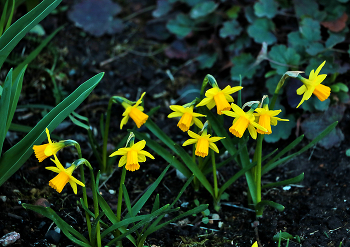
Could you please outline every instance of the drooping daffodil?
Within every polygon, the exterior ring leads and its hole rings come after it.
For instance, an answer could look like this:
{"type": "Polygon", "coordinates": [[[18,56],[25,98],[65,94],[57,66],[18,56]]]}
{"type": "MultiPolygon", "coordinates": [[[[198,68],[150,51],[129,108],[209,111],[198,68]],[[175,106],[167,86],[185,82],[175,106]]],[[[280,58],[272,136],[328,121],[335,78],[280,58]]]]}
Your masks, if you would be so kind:
{"type": "Polygon", "coordinates": [[[312,95],[313,94],[321,101],[325,100],[330,96],[331,88],[320,83],[325,79],[327,75],[323,74],[319,75],[320,72],[323,66],[325,65],[326,61],[325,61],[316,69],[316,73],[314,70],[311,71],[308,79],[302,77],[302,76],[298,75],[298,79],[302,80],[303,85],[299,88],[296,91],[298,95],[303,95],[301,100],[299,104],[298,104],[296,108],[298,108],[304,101],[309,99],[312,95]]]}
{"type": "Polygon", "coordinates": [[[50,159],[56,164],[56,167],[46,167],[46,169],[55,172],[59,174],[49,181],[49,185],[53,188],[59,193],[61,193],[61,192],[67,183],[69,182],[75,194],[77,194],[77,184],[78,184],[83,187],[85,187],[85,185],[80,181],[73,177],[72,174],[76,168],[76,165],[72,164],[71,166],[66,169],[64,168],[60,162],[55,154],[54,155],[54,159],[50,159]]]}

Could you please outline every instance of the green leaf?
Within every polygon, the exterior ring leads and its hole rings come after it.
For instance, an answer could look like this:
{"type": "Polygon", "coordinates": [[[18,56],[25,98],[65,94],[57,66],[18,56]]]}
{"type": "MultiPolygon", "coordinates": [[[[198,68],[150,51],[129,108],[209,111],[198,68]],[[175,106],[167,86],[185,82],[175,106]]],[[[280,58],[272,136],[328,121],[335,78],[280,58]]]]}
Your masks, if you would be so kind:
{"type": "Polygon", "coordinates": [[[281,212],[282,211],[286,208],[283,205],[276,203],[272,201],[266,200],[262,200],[264,201],[260,201],[256,206],[256,211],[258,211],[260,207],[261,208],[265,208],[266,206],[270,206],[276,209],[281,212]]]}
{"type": "Polygon", "coordinates": [[[340,43],[344,41],[345,39],[345,34],[335,33],[328,31],[328,32],[330,35],[325,44],[326,47],[329,48],[333,48],[335,45],[340,43]]]}
{"type": "Polygon", "coordinates": [[[292,184],[300,183],[304,178],[304,172],[296,177],[282,181],[273,183],[271,183],[263,185],[261,189],[272,188],[283,186],[287,185],[292,184]]]}
{"type": "Polygon", "coordinates": [[[325,46],[324,48],[323,44],[316,42],[309,44],[306,49],[306,51],[309,55],[314,56],[318,54],[319,53],[323,52],[325,50],[325,46]]]}
{"type": "Polygon", "coordinates": [[[213,68],[212,67],[217,59],[218,54],[217,53],[207,54],[209,53],[204,53],[204,54],[197,56],[196,59],[199,63],[199,69],[213,68]]]}
{"type": "Polygon", "coordinates": [[[273,0],[260,0],[254,4],[255,15],[259,17],[266,17],[272,19],[277,13],[278,4],[273,0]]]}
{"type": "Polygon", "coordinates": [[[269,143],[275,143],[281,139],[285,140],[288,139],[292,132],[292,130],[296,125],[296,121],[294,115],[290,114],[286,116],[282,115],[277,117],[288,119],[290,120],[288,122],[284,121],[278,122],[279,123],[275,126],[271,126],[271,129],[272,133],[268,135],[264,135],[264,140],[269,143]]]}
{"type": "Polygon", "coordinates": [[[291,239],[289,240],[293,240],[296,238],[287,232],[280,232],[278,233],[273,236],[273,240],[277,242],[280,240],[278,239],[284,240],[291,239]]]}
{"type": "MultiPolygon", "coordinates": [[[[322,113],[311,114],[311,116],[303,121],[301,125],[303,132],[304,130],[305,136],[309,139],[313,139],[317,137],[322,131],[326,129],[327,126],[335,121],[339,121],[343,118],[345,107],[340,105],[341,106],[335,106],[331,107],[326,111],[322,113]]],[[[338,146],[344,139],[344,135],[339,128],[335,128],[324,138],[318,144],[327,149],[328,149],[334,146],[338,146]]]]}
{"type": "Polygon", "coordinates": [[[310,18],[304,18],[301,22],[300,30],[302,37],[311,42],[319,41],[321,39],[321,35],[320,24],[319,22],[310,18]]]}
{"type": "Polygon", "coordinates": [[[176,16],[176,19],[169,20],[167,24],[166,25],[167,29],[172,33],[176,35],[180,38],[184,38],[186,36],[192,31],[193,25],[193,20],[192,20],[186,15],[182,13],[181,13],[176,16]]]}
{"type": "MultiPolygon", "coordinates": [[[[266,80],[266,88],[267,88],[270,95],[273,95],[277,86],[279,81],[280,81],[281,77],[280,75],[276,75],[271,77],[266,80]]],[[[282,93],[284,88],[283,86],[279,92],[280,93],[282,93]]]]}
{"type": "Polygon", "coordinates": [[[37,24],[43,19],[54,9],[55,9],[62,0],[43,0],[42,2],[24,16],[22,17],[13,24],[7,30],[0,38],[0,69],[9,54],[14,48],[18,43],[25,35],[28,32],[37,24]]]}
{"type": "MultiPolygon", "coordinates": [[[[168,165],[157,179],[147,190],[142,196],[135,204],[132,208],[132,213],[131,215],[137,215],[151,195],[157,187],[165,175],[170,166],[171,165],[168,165]]],[[[129,214],[124,218],[126,218],[130,217],[130,214],[129,214]]]]}
{"type": "Polygon", "coordinates": [[[238,14],[241,9],[241,7],[237,5],[232,6],[230,9],[229,8],[226,12],[227,16],[231,19],[236,19],[238,16],[238,14]]]}
{"type": "Polygon", "coordinates": [[[319,7],[317,1],[313,0],[303,1],[305,0],[295,0],[293,1],[295,10],[297,17],[301,18],[306,17],[312,17],[317,20],[320,21],[321,21],[326,17],[326,13],[321,11],[319,11],[319,7]]]}
{"type": "Polygon", "coordinates": [[[223,27],[221,28],[219,33],[220,37],[225,38],[229,37],[232,40],[238,35],[242,32],[242,28],[237,20],[233,19],[234,20],[227,21],[223,23],[223,27]]]}
{"type": "Polygon", "coordinates": [[[71,226],[67,224],[64,220],[59,217],[54,210],[48,207],[37,206],[24,203],[22,205],[25,209],[29,209],[42,215],[52,220],[62,231],[71,241],[81,246],[86,247],[91,247],[91,246],[88,240],[71,226]]]}
{"type": "MultiPolygon", "coordinates": [[[[274,162],[269,162],[265,165],[262,168],[262,175],[266,174],[269,171],[281,164],[285,164],[288,160],[297,156],[304,152],[317,143],[330,133],[330,132],[334,130],[334,129],[338,123],[337,121],[330,125],[321,133],[307,145],[305,146],[297,152],[294,153],[284,158],[278,160],[274,162]]],[[[294,140],[293,144],[295,142],[294,140]]]]}
{"type": "Polygon", "coordinates": [[[201,2],[197,4],[191,9],[190,13],[190,17],[193,19],[198,19],[198,18],[206,16],[213,12],[218,6],[214,1],[204,1],[206,2],[201,2]]]}
{"type": "Polygon", "coordinates": [[[287,35],[288,39],[288,43],[290,47],[294,48],[295,50],[298,54],[302,54],[305,52],[305,48],[309,45],[310,42],[301,36],[300,32],[296,31],[294,32],[292,32],[287,35]]]}
{"type": "Polygon", "coordinates": [[[100,73],[87,81],[81,85],[72,93],[46,115],[23,139],[10,149],[4,153],[0,160],[0,186],[15,172],[17,171],[33,152],[32,146],[40,144],[43,140],[47,138],[45,131],[47,127],[51,133],[72,111],[74,111],[97,85],[105,73],[100,73]]]}
{"type": "Polygon", "coordinates": [[[270,59],[270,64],[272,68],[276,69],[277,73],[281,75],[283,75],[290,67],[294,67],[297,68],[299,64],[300,60],[300,55],[296,53],[296,51],[292,48],[288,48],[284,45],[274,45],[268,55],[271,60],[270,59]]]}
{"type": "MultiPolygon", "coordinates": [[[[21,93],[22,86],[24,74],[27,67],[27,65],[25,65],[19,73],[16,73],[16,78],[12,78],[14,79],[11,89],[11,93],[10,104],[7,118],[6,129],[6,134],[11,124],[14,114],[16,110],[18,101],[21,93]]],[[[13,72],[13,76],[15,76],[15,69],[13,72]]],[[[1,150],[0,152],[1,154],[1,150]]]]}
{"type": "Polygon", "coordinates": [[[201,170],[199,169],[197,165],[193,160],[191,156],[181,147],[177,144],[175,144],[175,148],[176,148],[179,155],[183,161],[191,171],[194,175],[200,182],[208,191],[214,198],[214,191],[212,186],[203,174],[201,170]]]}
{"type": "Polygon", "coordinates": [[[250,37],[252,37],[256,43],[261,43],[266,42],[269,46],[277,41],[275,35],[271,32],[274,31],[275,27],[274,23],[270,20],[265,18],[258,18],[249,26],[247,30],[250,37]]]}
{"type": "Polygon", "coordinates": [[[348,85],[346,85],[343,83],[339,82],[335,84],[339,89],[339,90],[344,92],[348,92],[349,90],[347,86],[348,85]]]}
{"type": "Polygon", "coordinates": [[[313,96],[308,100],[303,103],[302,106],[305,111],[315,112],[320,111],[326,111],[329,107],[330,103],[330,99],[326,99],[325,101],[320,101],[317,97],[313,96]]]}
{"type": "Polygon", "coordinates": [[[11,94],[12,80],[12,76],[13,70],[11,69],[8,73],[5,79],[5,81],[3,87],[2,95],[0,99],[0,117],[1,115],[0,122],[0,157],[2,153],[3,144],[6,137],[7,131],[6,132],[7,121],[7,117],[9,113],[11,94]]]}
{"type": "Polygon", "coordinates": [[[257,68],[258,67],[254,66],[255,58],[249,53],[241,53],[241,54],[237,56],[232,58],[231,61],[233,65],[230,72],[231,74],[231,79],[235,81],[239,81],[240,79],[240,74],[242,77],[242,79],[246,78],[251,79],[254,75],[256,72],[257,68]]]}

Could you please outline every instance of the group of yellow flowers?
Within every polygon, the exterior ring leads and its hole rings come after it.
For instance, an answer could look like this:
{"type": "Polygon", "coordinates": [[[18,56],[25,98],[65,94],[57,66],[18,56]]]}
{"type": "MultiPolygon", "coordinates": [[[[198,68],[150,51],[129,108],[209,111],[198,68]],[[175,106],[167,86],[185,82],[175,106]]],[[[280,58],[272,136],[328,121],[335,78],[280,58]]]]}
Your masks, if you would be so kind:
{"type": "MultiPolygon", "coordinates": [[[[210,89],[205,92],[205,98],[198,103],[196,107],[206,106],[210,110],[216,105],[218,115],[224,114],[234,118],[232,125],[228,130],[235,136],[241,138],[246,130],[248,129],[250,135],[253,139],[257,139],[257,133],[262,134],[272,134],[271,125],[276,125],[278,121],[288,121],[287,119],[283,119],[276,117],[282,110],[269,110],[268,104],[263,104],[258,108],[252,107],[246,112],[233,102],[232,94],[243,88],[239,86],[234,87],[228,86],[221,90],[216,84],[210,89]]],[[[202,157],[207,157],[210,148],[218,153],[218,148],[214,142],[220,141],[224,137],[212,137],[207,133],[206,124],[204,124],[197,118],[206,116],[202,114],[194,112],[194,107],[195,103],[190,103],[183,106],[177,105],[170,106],[170,109],[175,111],[168,115],[168,118],[181,117],[177,125],[183,132],[187,132],[191,138],[184,142],[183,147],[194,143],[196,146],[195,155],[202,157]],[[195,123],[201,130],[199,135],[188,129],[195,123]]],[[[60,193],[68,181],[76,194],[77,192],[77,184],[85,186],[83,183],[72,176],[75,166],[73,165],[65,169],[60,162],[56,155],[59,150],[67,146],[67,141],[53,142],[52,143],[48,129],[46,129],[48,140],[47,144],[33,146],[34,152],[40,163],[49,156],[55,156],[52,160],[57,166],[45,168],[59,174],[56,177],[50,180],[49,185],[60,193]]],[[[325,63],[323,62],[316,71],[312,70],[308,79],[301,77],[303,84],[297,91],[297,94],[303,95],[301,102],[296,106],[298,107],[314,93],[322,102],[330,96],[330,87],[321,84],[327,75],[318,75],[325,63]]],[[[145,162],[147,157],[155,159],[148,151],[143,150],[146,144],[146,140],[143,140],[124,148],[119,149],[109,156],[121,155],[118,165],[120,167],[126,165],[125,168],[130,171],[134,171],[140,168],[139,162],[145,162]]],[[[139,129],[147,121],[148,117],[144,112],[144,108],[140,105],[145,94],[144,92],[138,101],[134,105],[122,101],[122,105],[125,109],[122,120],[120,124],[120,130],[131,117],[139,129]]]]}

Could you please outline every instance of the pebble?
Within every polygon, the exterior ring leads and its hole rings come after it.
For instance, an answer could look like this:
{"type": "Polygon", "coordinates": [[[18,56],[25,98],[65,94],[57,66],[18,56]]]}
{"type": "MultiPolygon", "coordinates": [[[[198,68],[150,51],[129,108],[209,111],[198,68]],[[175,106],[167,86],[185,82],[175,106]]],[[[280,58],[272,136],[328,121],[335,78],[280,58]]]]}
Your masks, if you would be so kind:
{"type": "Polygon", "coordinates": [[[16,240],[20,239],[20,234],[14,231],[9,233],[8,233],[3,236],[0,240],[0,244],[2,244],[2,246],[6,246],[11,244],[15,242],[16,242],[16,240]]]}
{"type": "Polygon", "coordinates": [[[54,230],[51,230],[49,231],[45,234],[45,239],[47,239],[47,241],[54,244],[58,244],[59,240],[60,242],[61,234],[54,230]]]}

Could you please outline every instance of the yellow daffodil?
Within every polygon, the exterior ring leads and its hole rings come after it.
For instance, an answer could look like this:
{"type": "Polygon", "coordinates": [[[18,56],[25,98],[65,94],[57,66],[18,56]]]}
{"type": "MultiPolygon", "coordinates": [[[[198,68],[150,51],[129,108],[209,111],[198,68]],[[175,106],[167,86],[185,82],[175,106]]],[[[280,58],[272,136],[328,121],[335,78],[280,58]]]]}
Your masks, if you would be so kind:
{"type": "Polygon", "coordinates": [[[317,69],[315,73],[313,69],[310,73],[309,78],[309,79],[304,78],[299,75],[298,78],[302,81],[304,85],[303,85],[296,91],[298,95],[303,95],[302,99],[298,105],[297,108],[306,100],[308,100],[311,96],[313,94],[321,101],[322,101],[326,100],[329,96],[331,91],[331,88],[320,83],[326,78],[326,74],[319,75],[319,73],[326,61],[324,61],[317,69]]]}
{"type": "Polygon", "coordinates": [[[168,115],[168,118],[181,117],[177,125],[183,132],[185,132],[194,124],[200,128],[201,130],[203,127],[203,123],[197,118],[200,117],[205,117],[205,115],[198,113],[193,112],[193,110],[194,106],[186,107],[178,105],[172,105],[171,104],[170,109],[175,111],[168,115]]]}
{"type": "Polygon", "coordinates": [[[188,135],[194,139],[189,139],[183,143],[183,146],[185,146],[196,143],[196,146],[195,155],[205,158],[208,154],[210,148],[216,152],[217,153],[219,153],[218,147],[213,143],[225,138],[223,137],[209,137],[212,136],[205,131],[203,131],[201,135],[199,135],[189,130],[188,135]]]}
{"type": "Polygon", "coordinates": [[[257,241],[251,246],[254,247],[258,247],[258,245],[257,241]]]}
{"type": "Polygon", "coordinates": [[[210,111],[216,104],[217,110],[217,114],[221,115],[222,111],[226,111],[231,109],[229,102],[233,102],[234,100],[230,94],[232,94],[242,89],[244,87],[238,86],[235,87],[227,86],[222,90],[218,87],[214,87],[206,91],[205,96],[206,96],[198,105],[197,103],[197,107],[206,105],[210,111]]]}
{"type": "Polygon", "coordinates": [[[55,159],[51,159],[56,165],[56,167],[47,167],[45,168],[54,172],[58,173],[58,175],[49,181],[49,185],[53,188],[59,193],[61,193],[61,192],[67,183],[69,182],[75,194],[77,194],[77,184],[78,184],[83,187],[86,187],[83,183],[72,176],[73,171],[75,170],[76,166],[72,164],[69,168],[65,169],[60,162],[55,154],[54,155],[55,159]]]}
{"type": "Polygon", "coordinates": [[[287,119],[283,119],[276,117],[281,111],[282,110],[269,110],[268,105],[266,104],[264,104],[263,108],[257,108],[254,110],[258,113],[254,113],[254,116],[258,118],[258,124],[265,128],[267,131],[268,132],[261,131],[263,130],[257,129],[256,131],[261,134],[270,134],[272,133],[271,129],[271,125],[272,125],[276,126],[278,121],[290,121],[287,119]]]}
{"type": "Polygon", "coordinates": [[[231,105],[233,112],[231,111],[223,111],[223,114],[236,118],[233,121],[232,125],[229,129],[230,132],[234,135],[240,138],[242,137],[247,128],[252,138],[255,139],[257,138],[257,132],[255,128],[259,129],[265,132],[267,131],[266,129],[255,122],[255,118],[253,114],[253,109],[251,108],[248,112],[244,112],[240,107],[233,103],[231,105]]]}
{"type": "Polygon", "coordinates": [[[58,142],[56,143],[51,141],[49,131],[46,127],[46,132],[48,139],[49,143],[41,145],[34,145],[33,148],[36,158],[41,162],[48,157],[54,155],[61,149],[65,147],[65,143],[63,142],[58,142]]]}
{"type": "Polygon", "coordinates": [[[120,124],[120,129],[122,129],[123,125],[125,125],[130,117],[133,119],[139,129],[147,120],[149,116],[144,113],[143,112],[144,108],[142,106],[138,106],[142,103],[142,99],[145,94],[145,91],[141,96],[139,100],[133,105],[128,104],[127,102],[123,101],[122,104],[125,109],[124,113],[122,114],[123,118],[120,124]]]}
{"type": "Polygon", "coordinates": [[[130,171],[134,171],[139,169],[140,167],[139,162],[145,162],[146,160],[146,156],[152,159],[154,159],[154,158],[149,152],[142,150],[145,146],[147,141],[143,140],[138,142],[127,148],[121,148],[111,154],[110,157],[112,157],[116,155],[122,155],[121,159],[119,161],[118,166],[121,167],[126,164],[125,168],[130,171]]]}

